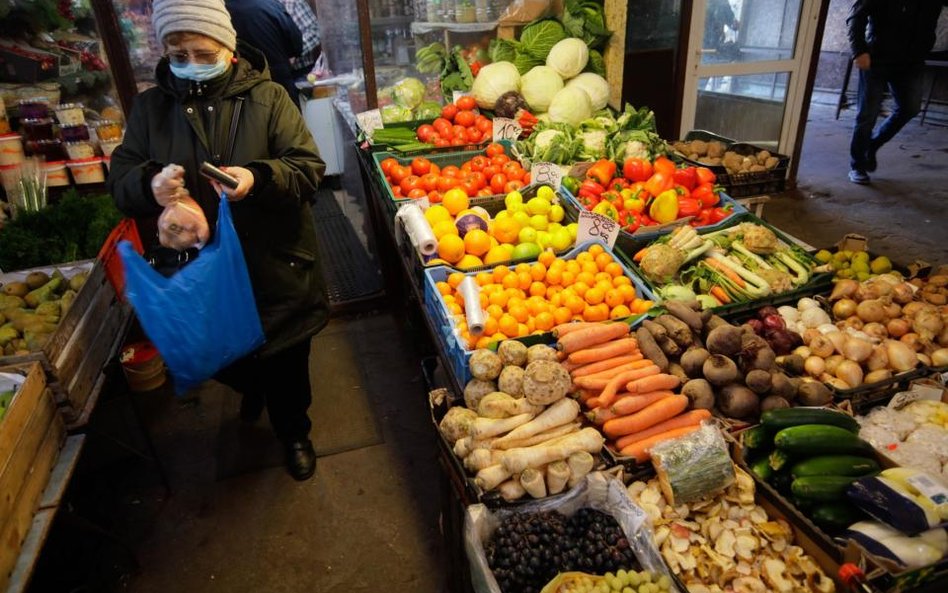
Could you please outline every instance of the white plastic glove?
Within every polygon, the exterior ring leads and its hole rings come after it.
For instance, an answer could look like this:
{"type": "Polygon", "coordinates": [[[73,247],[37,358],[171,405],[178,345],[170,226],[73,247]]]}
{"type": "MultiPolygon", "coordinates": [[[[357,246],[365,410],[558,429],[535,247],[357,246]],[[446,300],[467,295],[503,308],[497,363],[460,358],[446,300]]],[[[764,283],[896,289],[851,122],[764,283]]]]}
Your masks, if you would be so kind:
{"type": "Polygon", "coordinates": [[[150,184],[154,197],[159,205],[166,207],[177,199],[191,197],[188,191],[184,186],[184,168],[176,164],[169,164],[153,177],[150,184]]]}
{"type": "Polygon", "coordinates": [[[207,241],[209,237],[209,227],[205,216],[200,206],[191,198],[186,196],[173,202],[165,208],[158,220],[158,231],[159,241],[162,246],[182,251],[192,247],[202,247],[207,241]]]}

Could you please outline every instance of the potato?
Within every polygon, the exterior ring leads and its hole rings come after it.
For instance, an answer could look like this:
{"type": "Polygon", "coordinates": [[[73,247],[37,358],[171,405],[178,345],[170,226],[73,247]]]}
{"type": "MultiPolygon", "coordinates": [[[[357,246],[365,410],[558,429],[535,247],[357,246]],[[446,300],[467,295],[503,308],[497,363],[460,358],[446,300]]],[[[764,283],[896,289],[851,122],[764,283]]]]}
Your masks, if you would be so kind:
{"type": "Polygon", "coordinates": [[[776,167],[780,160],[776,157],[771,156],[764,162],[764,166],[768,169],[772,169],[776,167]]]}
{"type": "Polygon", "coordinates": [[[771,158],[771,153],[766,150],[760,150],[756,155],[756,159],[759,164],[764,164],[767,159],[771,158]]]}
{"type": "Polygon", "coordinates": [[[694,140],[690,142],[691,146],[691,152],[697,153],[699,155],[707,155],[709,152],[709,143],[701,140],[694,140]]]}
{"type": "Polygon", "coordinates": [[[720,157],[724,155],[726,151],[726,146],[724,143],[717,141],[712,141],[708,143],[707,153],[706,154],[710,157],[720,157]]]}
{"type": "Polygon", "coordinates": [[[749,171],[752,172],[760,172],[768,170],[763,165],[757,164],[755,164],[750,166],[749,171]]]}

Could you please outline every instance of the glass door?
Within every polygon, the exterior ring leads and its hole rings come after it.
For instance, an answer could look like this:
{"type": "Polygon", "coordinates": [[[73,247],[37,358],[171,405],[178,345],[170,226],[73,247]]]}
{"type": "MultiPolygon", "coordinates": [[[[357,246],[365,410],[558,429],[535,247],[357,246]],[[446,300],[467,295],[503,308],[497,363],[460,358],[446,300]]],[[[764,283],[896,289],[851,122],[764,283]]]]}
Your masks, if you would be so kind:
{"type": "Polygon", "coordinates": [[[795,143],[808,67],[819,19],[821,0],[710,0],[694,3],[689,40],[681,128],[681,136],[693,129],[703,129],[731,138],[765,147],[783,154],[792,154],[795,143]]]}

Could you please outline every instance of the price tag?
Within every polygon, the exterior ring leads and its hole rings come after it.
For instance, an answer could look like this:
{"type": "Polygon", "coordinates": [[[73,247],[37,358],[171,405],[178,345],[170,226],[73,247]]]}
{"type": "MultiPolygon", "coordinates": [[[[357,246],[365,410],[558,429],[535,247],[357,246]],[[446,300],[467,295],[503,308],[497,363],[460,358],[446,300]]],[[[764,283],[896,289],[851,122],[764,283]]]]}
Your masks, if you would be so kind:
{"type": "Polygon", "coordinates": [[[591,240],[596,240],[607,243],[610,248],[613,247],[618,236],[620,229],[618,222],[604,216],[585,210],[579,212],[576,244],[578,245],[591,240]]]}
{"type": "Polygon", "coordinates": [[[937,482],[926,474],[919,474],[907,478],[907,481],[921,492],[925,496],[938,505],[948,502],[948,492],[943,485],[937,482]]]}
{"type": "Polygon", "coordinates": [[[493,121],[493,139],[495,142],[503,140],[508,140],[513,141],[517,140],[522,132],[522,128],[518,122],[508,118],[495,118],[493,121]]]}
{"type": "Polygon", "coordinates": [[[357,120],[360,127],[369,137],[376,129],[380,129],[384,127],[379,108],[363,112],[356,115],[357,120]]]}
{"type": "Polygon", "coordinates": [[[551,163],[541,162],[532,164],[530,171],[531,177],[531,184],[540,185],[548,185],[555,189],[559,189],[562,181],[562,170],[558,165],[551,163]]]}

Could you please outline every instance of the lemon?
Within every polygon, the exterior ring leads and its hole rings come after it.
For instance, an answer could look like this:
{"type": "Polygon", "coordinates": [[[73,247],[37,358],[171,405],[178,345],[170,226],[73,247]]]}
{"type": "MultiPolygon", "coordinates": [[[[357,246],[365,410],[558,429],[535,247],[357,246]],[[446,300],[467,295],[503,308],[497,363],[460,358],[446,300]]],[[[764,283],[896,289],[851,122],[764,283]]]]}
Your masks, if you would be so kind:
{"type": "Polygon", "coordinates": [[[565,215],[565,212],[562,206],[555,204],[550,209],[548,215],[550,222],[558,222],[562,221],[565,215]]]}
{"type": "Polygon", "coordinates": [[[824,264],[830,262],[833,256],[829,251],[825,249],[821,249],[814,256],[817,261],[824,264]]]}
{"type": "Polygon", "coordinates": [[[868,279],[869,279],[870,275],[868,272],[857,272],[855,276],[858,281],[864,281],[868,279]]]}
{"type": "Polygon", "coordinates": [[[518,191],[512,191],[506,195],[504,202],[507,208],[511,210],[516,210],[512,206],[523,205],[523,198],[522,194],[518,191]]]}
{"type": "Polygon", "coordinates": [[[551,210],[551,206],[550,202],[539,197],[531,198],[527,203],[527,211],[532,215],[545,215],[551,210]]]}
{"type": "Polygon", "coordinates": [[[535,229],[539,231],[543,231],[547,230],[549,222],[546,216],[542,214],[537,214],[530,217],[529,225],[535,229]]]}
{"type": "Polygon", "coordinates": [[[552,233],[562,228],[564,227],[559,223],[557,222],[549,222],[547,230],[552,233]]]}
{"type": "Polygon", "coordinates": [[[833,262],[846,262],[850,259],[846,252],[840,251],[833,255],[833,262]]]}
{"type": "Polygon", "coordinates": [[[871,262],[870,267],[871,271],[876,274],[882,274],[890,272],[892,269],[892,264],[888,257],[881,256],[876,258],[871,262]]]}
{"type": "Polygon", "coordinates": [[[515,245],[511,243],[502,243],[498,246],[503,249],[507,252],[508,256],[512,256],[513,253],[515,249],[515,245]]]}
{"type": "Polygon", "coordinates": [[[518,239],[519,243],[535,243],[537,239],[537,230],[530,226],[524,226],[520,231],[518,235],[518,239]]]}
{"type": "Polygon", "coordinates": [[[570,235],[572,241],[575,241],[578,233],[578,223],[571,223],[566,226],[566,228],[570,235]]]}
{"type": "Polygon", "coordinates": [[[551,237],[550,246],[557,251],[562,251],[568,248],[572,244],[573,239],[569,231],[566,227],[561,227],[551,233],[551,237]]]}
{"type": "Polygon", "coordinates": [[[854,261],[864,261],[869,262],[869,254],[864,251],[858,251],[853,253],[851,260],[854,261]]]}
{"type": "Polygon", "coordinates": [[[530,221],[530,216],[527,212],[523,211],[519,211],[514,213],[513,213],[512,217],[521,227],[528,226],[530,221]]]}
{"type": "Polygon", "coordinates": [[[551,246],[551,241],[552,237],[550,233],[542,230],[537,232],[537,242],[543,250],[551,246]]]}
{"type": "Polygon", "coordinates": [[[554,190],[550,186],[543,185],[538,188],[537,193],[537,197],[545,200],[551,202],[555,199],[556,195],[554,190]]]}
{"type": "Polygon", "coordinates": [[[512,218],[510,213],[505,209],[500,211],[495,215],[494,220],[499,221],[499,220],[503,220],[508,218],[512,218]]]}
{"type": "Polygon", "coordinates": [[[852,278],[854,274],[853,273],[851,269],[845,268],[847,269],[841,269],[837,271],[836,276],[839,278],[852,278]]]}
{"type": "Polygon", "coordinates": [[[440,221],[432,225],[432,231],[436,239],[440,240],[444,236],[449,234],[458,235],[460,234],[454,222],[450,219],[440,221]]]}
{"type": "Polygon", "coordinates": [[[450,212],[443,206],[439,204],[435,204],[430,206],[424,213],[426,219],[432,227],[439,222],[452,219],[450,212]]]}
{"type": "Polygon", "coordinates": [[[523,242],[515,247],[512,254],[512,259],[518,259],[535,258],[539,256],[542,250],[538,244],[534,242],[523,242]]]}

